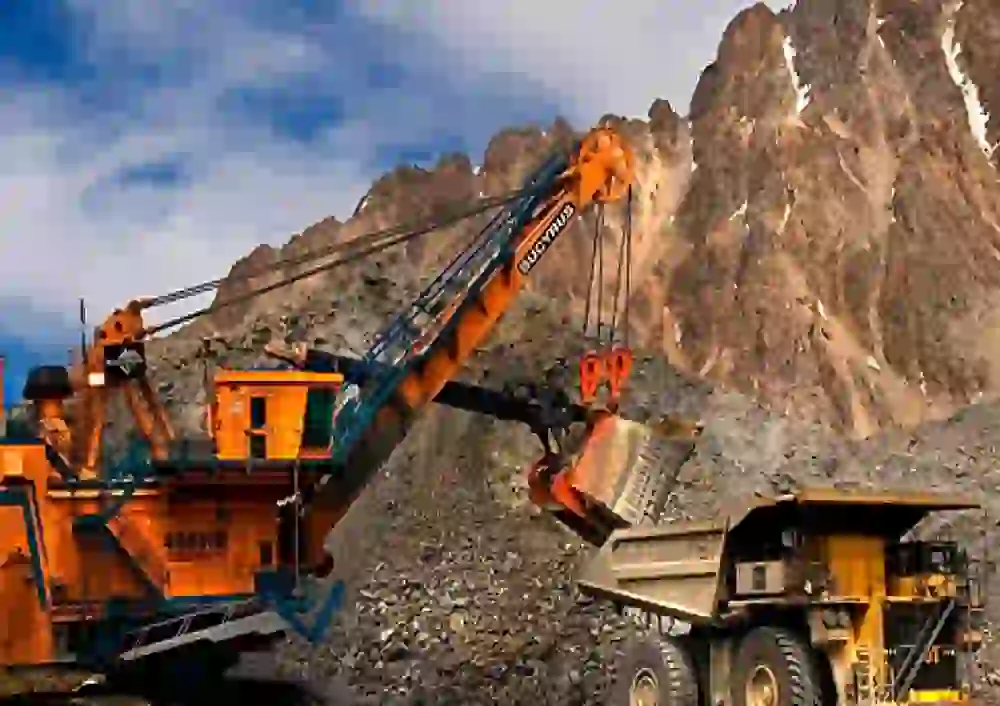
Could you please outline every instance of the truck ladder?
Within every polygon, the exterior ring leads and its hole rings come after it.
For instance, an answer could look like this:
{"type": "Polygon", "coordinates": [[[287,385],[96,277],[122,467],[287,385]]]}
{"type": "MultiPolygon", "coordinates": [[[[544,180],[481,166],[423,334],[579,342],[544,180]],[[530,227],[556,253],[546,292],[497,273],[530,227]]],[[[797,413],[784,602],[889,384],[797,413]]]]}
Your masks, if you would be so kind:
{"type": "Polygon", "coordinates": [[[956,607],[957,601],[953,598],[941,604],[938,610],[928,617],[903,663],[892,684],[893,700],[900,703],[905,702],[908,693],[921,667],[929,656],[930,652],[948,619],[956,607]]]}

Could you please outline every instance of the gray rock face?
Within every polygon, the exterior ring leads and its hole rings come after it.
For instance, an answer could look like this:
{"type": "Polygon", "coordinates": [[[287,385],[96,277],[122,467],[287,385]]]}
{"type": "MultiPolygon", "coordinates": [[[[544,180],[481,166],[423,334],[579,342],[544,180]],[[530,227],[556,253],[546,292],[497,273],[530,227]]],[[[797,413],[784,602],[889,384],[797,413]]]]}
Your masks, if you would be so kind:
{"type": "MultiPolygon", "coordinates": [[[[678,369],[750,395],[783,412],[791,410],[860,437],[888,428],[944,417],[979,395],[994,396],[998,386],[994,354],[1000,202],[995,145],[1000,139],[997,73],[998,14],[989,0],[943,3],[938,0],[804,0],[777,15],[760,3],[735,16],[720,41],[717,59],[703,72],[686,119],[664,100],[653,102],[647,121],[604,118],[617,124],[636,152],[632,316],[633,340],[664,355],[678,369]]],[[[507,193],[556,145],[568,144],[574,129],[562,120],[546,128],[507,129],[492,139],[478,168],[464,155],[445,155],[434,168],[399,167],[376,182],[347,223],[330,218],[295,236],[283,248],[260,247],[237,265],[217,296],[220,303],[309,268],[288,261],[375,230],[445,214],[477,198],[507,193]]],[[[315,337],[318,317],[329,320],[349,346],[363,346],[359,332],[372,332],[398,302],[485,222],[481,218],[416,241],[366,265],[317,274],[293,286],[222,310],[187,330],[181,339],[218,331],[229,339],[282,310],[298,319],[290,333],[315,337]]],[[[561,239],[533,275],[531,288],[547,306],[578,318],[583,308],[594,220],[592,213],[561,239]]],[[[613,263],[624,213],[614,206],[606,211],[604,255],[613,263]]],[[[277,334],[264,326],[257,338],[277,334]]]]}
{"type": "MultiPolygon", "coordinates": [[[[986,112],[1000,116],[1000,17],[995,0],[801,0],[793,10],[775,14],[759,3],[733,18],[684,118],[667,101],[654,101],[647,121],[616,121],[637,154],[631,338],[645,358],[632,376],[628,413],[643,419],[671,411],[705,420],[705,439],[682,473],[667,512],[669,517],[708,517],[740,507],[756,492],[776,492],[802,483],[895,485],[963,489],[996,504],[996,409],[986,404],[947,419],[972,400],[996,397],[1000,236],[997,117],[976,123],[972,87],[986,112]],[[869,442],[848,441],[884,432],[869,442]]],[[[316,651],[291,643],[279,652],[284,670],[347,686],[362,703],[602,704],[627,625],[602,606],[581,602],[571,588],[576,565],[586,553],[574,538],[526,505],[520,472],[541,451],[526,431],[437,409],[420,424],[352,516],[358,613],[353,624],[316,651]]],[[[270,339],[307,342],[332,351],[362,351],[373,333],[421,287],[446,257],[483,225],[481,220],[454,227],[364,263],[317,274],[288,288],[220,310],[154,345],[154,377],[180,430],[201,425],[201,364],[238,366],[263,363],[262,346],[270,339]]],[[[492,140],[478,168],[465,156],[445,156],[434,169],[399,168],[377,182],[346,223],[330,219],[307,229],[281,248],[260,248],[236,265],[216,300],[223,302],[306,269],[287,260],[368,232],[445,213],[463,203],[512,190],[554,144],[567,142],[574,130],[562,120],[546,128],[507,129],[492,140]]],[[[463,375],[494,385],[553,371],[571,381],[584,342],[579,335],[594,219],[588,216],[563,236],[533,275],[531,286],[463,375]]],[[[995,527],[976,518],[961,518],[927,531],[954,531],[970,541],[995,540],[995,527]]],[[[613,261],[624,213],[608,208],[605,253],[613,261]]]]}

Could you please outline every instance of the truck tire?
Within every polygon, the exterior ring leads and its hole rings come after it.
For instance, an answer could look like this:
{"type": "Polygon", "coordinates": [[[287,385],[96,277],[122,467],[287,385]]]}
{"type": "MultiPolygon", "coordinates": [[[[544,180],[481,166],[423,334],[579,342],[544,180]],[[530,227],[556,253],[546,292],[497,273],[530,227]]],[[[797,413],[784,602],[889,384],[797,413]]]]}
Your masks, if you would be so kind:
{"type": "Polygon", "coordinates": [[[732,672],[731,696],[735,706],[821,706],[821,687],[808,644],[790,631],[777,628],[762,627],[751,631],[741,641],[732,672]]]}
{"type": "Polygon", "coordinates": [[[628,649],[618,671],[611,706],[698,706],[699,700],[697,676],[691,658],[684,646],[675,639],[653,635],[647,635],[635,640],[628,649]]]}

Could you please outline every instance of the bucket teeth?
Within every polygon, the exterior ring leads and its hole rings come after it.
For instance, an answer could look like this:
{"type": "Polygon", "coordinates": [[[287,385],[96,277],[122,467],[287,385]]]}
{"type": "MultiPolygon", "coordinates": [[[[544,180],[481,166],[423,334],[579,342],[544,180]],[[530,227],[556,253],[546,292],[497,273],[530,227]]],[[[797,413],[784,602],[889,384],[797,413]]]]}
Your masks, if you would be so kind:
{"type": "Polygon", "coordinates": [[[691,441],[681,441],[660,435],[656,429],[652,429],[648,440],[639,447],[634,463],[626,471],[621,493],[614,509],[616,514],[631,525],[658,520],[666,504],[680,468],[691,452],[691,441]]]}
{"type": "Polygon", "coordinates": [[[577,488],[592,501],[604,507],[614,517],[613,524],[635,526],[657,521],[666,504],[680,469],[693,450],[700,428],[696,425],[669,418],[648,425],[609,415],[595,425],[576,462],[577,488]]]}

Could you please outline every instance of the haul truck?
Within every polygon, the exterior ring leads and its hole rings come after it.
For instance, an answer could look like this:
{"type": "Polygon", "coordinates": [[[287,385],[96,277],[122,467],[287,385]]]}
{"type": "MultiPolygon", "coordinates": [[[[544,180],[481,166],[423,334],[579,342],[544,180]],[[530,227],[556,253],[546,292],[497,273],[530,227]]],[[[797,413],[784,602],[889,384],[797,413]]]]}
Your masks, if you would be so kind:
{"type": "Polygon", "coordinates": [[[758,502],[741,515],[711,522],[680,522],[616,531],[583,571],[580,586],[588,593],[644,613],[658,629],[669,619],[671,629],[651,631],[632,646],[619,673],[614,706],[840,706],[968,703],[970,658],[981,642],[977,626],[983,610],[978,581],[966,551],[951,542],[927,542],[901,539],[931,513],[977,509],[977,504],[961,498],[927,494],[868,494],[815,488],[758,502]]]}

